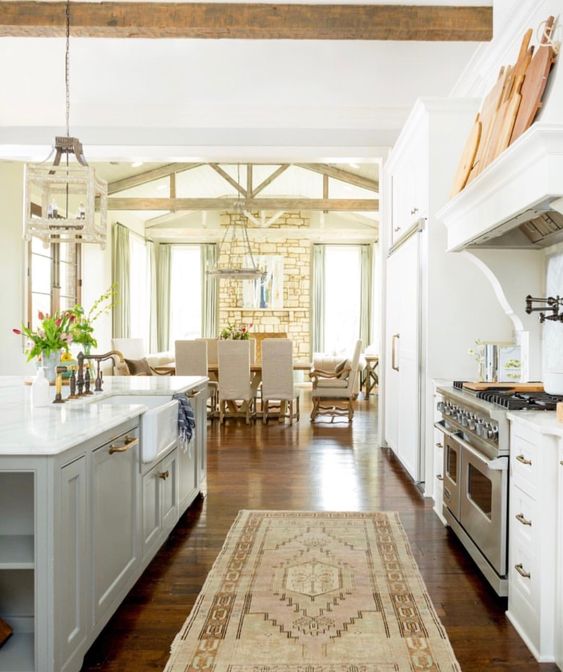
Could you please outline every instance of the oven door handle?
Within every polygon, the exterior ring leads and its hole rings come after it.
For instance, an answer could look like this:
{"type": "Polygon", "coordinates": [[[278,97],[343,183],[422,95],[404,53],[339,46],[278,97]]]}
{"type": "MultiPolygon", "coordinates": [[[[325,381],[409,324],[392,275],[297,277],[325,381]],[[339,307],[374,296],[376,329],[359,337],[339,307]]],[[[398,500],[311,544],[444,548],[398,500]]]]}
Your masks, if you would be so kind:
{"type": "Polygon", "coordinates": [[[464,440],[460,432],[456,433],[452,432],[445,427],[445,422],[444,420],[434,423],[434,427],[456,442],[474,457],[482,463],[487,469],[499,471],[504,471],[508,470],[508,458],[505,456],[490,460],[485,457],[477,450],[464,440]]]}

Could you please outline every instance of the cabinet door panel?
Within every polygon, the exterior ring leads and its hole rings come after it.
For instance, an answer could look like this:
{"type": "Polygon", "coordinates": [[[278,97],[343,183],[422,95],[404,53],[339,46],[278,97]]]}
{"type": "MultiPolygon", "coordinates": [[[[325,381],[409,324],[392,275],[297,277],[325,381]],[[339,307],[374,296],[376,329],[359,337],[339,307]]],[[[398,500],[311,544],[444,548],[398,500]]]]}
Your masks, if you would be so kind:
{"type": "Polygon", "coordinates": [[[65,670],[73,655],[85,642],[89,628],[87,579],[89,571],[87,559],[86,457],[84,456],[61,468],[60,474],[60,492],[59,496],[60,516],[60,530],[56,551],[58,560],[55,564],[56,580],[56,605],[55,610],[57,627],[56,656],[59,670],[65,670]]]}
{"type": "Polygon", "coordinates": [[[398,447],[399,397],[399,378],[398,363],[400,344],[400,315],[399,308],[400,302],[401,270],[399,260],[400,256],[397,251],[387,259],[386,316],[386,351],[385,384],[382,391],[385,396],[385,441],[395,452],[398,447]]]}
{"type": "Polygon", "coordinates": [[[197,486],[200,490],[206,479],[207,473],[207,386],[197,394],[194,399],[195,403],[196,427],[197,465],[197,486]]]}
{"type": "Polygon", "coordinates": [[[103,616],[105,609],[111,608],[113,603],[122,599],[138,559],[138,468],[139,463],[138,444],[132,446],[124,452],[113,452],[111,446],[121,447],[134,437],[131,431],[127,437],[122,437],[94,451],[92,470],[92,496],[95,612],[96,622],[103,616]]]}
{"type": "Polygon", "coordinates": [[[179,496],[179,515],[181,515],[193,500],[197,491],[196,486],[198,474],[197,471],[197,452],[198,448],[197,441],[197,436],[194,436],[188,445],[178,445],[178,464],[179,496]]]}
{"type": "MultiPolygon", "coordinates": [[[[556,577],[557,583],[556,617],[555,629],[556,635],[556,662],[559,668],[563,670],[563,636],[560,634],[563,633],[563,515],[559,515],[559,522],[557,551],[558,555],[556,561],[558,576],[556,577]]],[[[559,449],[558,464],[559,475],[558,482],[558,511],[563,513],[563,446],[560,445],[559,449]]]]}
{"type": "Polygon", "coordinates": [[[165,533],[171,530],[175,525],[178,519],[178,461],[177,452],[175,449],[172,453],[159,463],[160,493],[160,498],[162,517],[162,526],[165,533]]]}
{"type": "Polygon", "coordinates": [[[154,554],[158,544],[160,534],[162,529],[161,522],[160,492],[159,485],[158,467],[145,474],[143,478],[143,490],[142,519],[143,541],[143,557],[154,554]]]}

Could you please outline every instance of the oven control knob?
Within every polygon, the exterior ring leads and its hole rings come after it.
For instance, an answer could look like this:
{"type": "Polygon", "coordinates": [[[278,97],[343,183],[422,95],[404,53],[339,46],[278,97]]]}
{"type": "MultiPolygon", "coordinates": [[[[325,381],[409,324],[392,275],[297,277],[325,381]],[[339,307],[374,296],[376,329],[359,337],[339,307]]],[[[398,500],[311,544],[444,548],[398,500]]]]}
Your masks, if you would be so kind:
{"type": "Polygon", "coordinates": [[[439,401],[437,404],[437,410],[440,412],[444,412],[446,404],[442,401],[439,401]]]}
{"type": "Polygon", "coordinates": [[[494,426],[490,424],[488,425],[487,426],[487,438],[493,440],[497,441],[498,439],[498,428],[494,427],[494,426]]]}
{"type": "Polygon", "coordinates": [[[485,426],[485,422],[481,419],[478,419],[476,425],[476,432],[478,436],[483,437],[485,434],[486,430],[485,426]]]}
{"type": "Polygon", "coordinates": [[[449,416],[451,416],[453,411],[453,408],[451,404],[449,402],[445,407],[445,414],[449,416]]]}
{"type": "Polygon", "coordinates": [[[463,427],[468,427],[469,423],[469,413],[467,412],[462,412],[461,417],[461,423],[463,427]]]}
{"type": "Polygon", "coordinates": [[[476,419],[475,415],[471,415],[469,418],[468,423],[468,427],[471,431],[475,431],[476,427],[476,419]]]}

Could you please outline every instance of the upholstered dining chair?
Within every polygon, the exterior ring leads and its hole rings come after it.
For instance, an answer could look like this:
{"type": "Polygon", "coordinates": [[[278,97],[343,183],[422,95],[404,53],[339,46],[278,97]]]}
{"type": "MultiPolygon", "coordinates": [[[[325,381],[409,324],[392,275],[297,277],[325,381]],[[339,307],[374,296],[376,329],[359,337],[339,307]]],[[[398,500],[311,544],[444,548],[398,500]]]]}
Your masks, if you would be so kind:
{"type": "MultiPolygon", "coordinates": [[[[175,342],[175,355],[176,375],[181,376],[208,376],[208,343],[204,340],[179,340],[175,342]]],[[[209,413],[209,417],[213,419],[217,417],[218,385],[217,381],[208,381],[208,397],[210,404],[209,413]]]]}
{"type": "Polygon", "coordinates": [[[217,344],[219,339],[215,338],[198,338],[195,340],[205,342],[207,346],[207,358],[208,366],[214,367],[218,365],[218,348],[217,344]]]}
{"type": "Polygon", "coordinates": [[[270,403],[273,402],[280,407],[280,422],[283,422],[285,417],[289,418],[290,425],[295,417],[298,421],[300,416],[299,399],[299,393],[295,389],[293,377],[293,345],[291,340],[284,338],[270,338],[262,342],[262,401],[263,423],[267,424],[270,403]],[[288,406],[288,414],[283,414],[284,406],[288,406]]]}
{"type": "Polygon", "coordinates": [[[354,410],[355,386],[360,355],[362,348],[362,341],[358,340],[355,345],[349,367],[344,367],[345,374],[338,377],[316,377],[312,374],[313,386],[312,395],[313,407],[311,413],[312,422],[321,414],[328,415],[332,418],[347,415],[349,423],[353,420],[354,410]]]}
{"type": "Polygon", "coordinates": [[[246,340],[219,340],[217,344],[218,350],[219,390],[219,411],[220,423],[224,422],[225,417],[245,417],[246,424],[250,424],[250,420],[255,417],[255,401],[250,379],[250,343],[246,340]]]}

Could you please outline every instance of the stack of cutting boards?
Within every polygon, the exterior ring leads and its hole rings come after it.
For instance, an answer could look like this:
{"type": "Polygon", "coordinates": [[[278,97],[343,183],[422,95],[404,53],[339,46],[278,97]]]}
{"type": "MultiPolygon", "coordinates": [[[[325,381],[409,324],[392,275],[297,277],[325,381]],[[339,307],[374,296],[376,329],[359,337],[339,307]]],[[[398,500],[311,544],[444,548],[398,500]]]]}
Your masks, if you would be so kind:
{"type": "Polygon", "coordinates": [[[527,30],[523,37],[517,61],[513,66],[502,66],[496,82],[485,98],[480,111],[475,119],[461,157],[452,188],[451,197],[456,194],[478,175],[504,150],[532,125],[540,108],[550,72],[556,58],[556,52],[551,41],[555,20],[551,15],[546,21],[540,44],[535,48],[531,46],[532,30],[527,30]]]}

